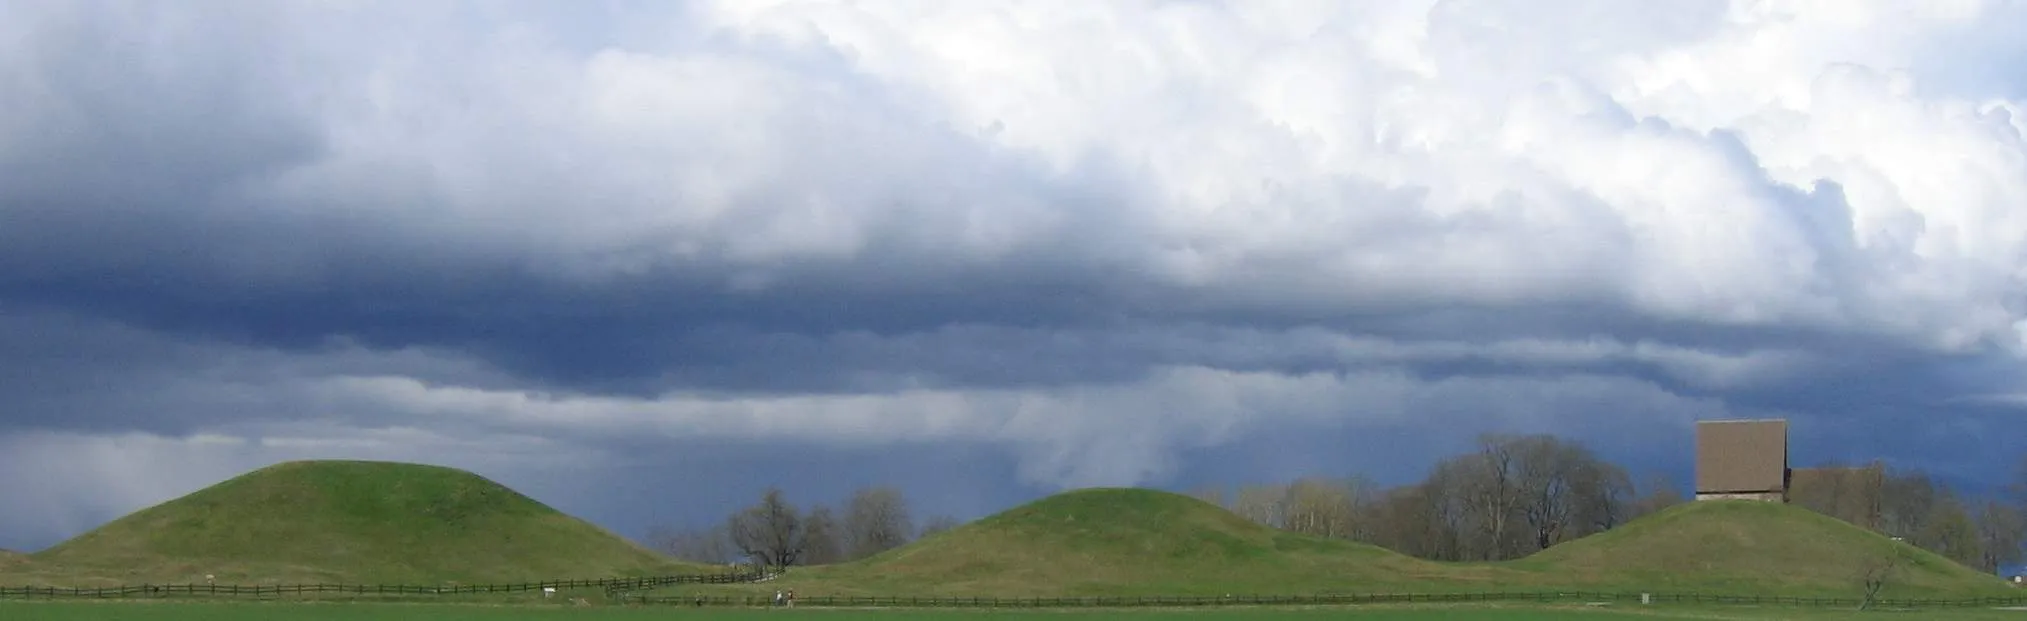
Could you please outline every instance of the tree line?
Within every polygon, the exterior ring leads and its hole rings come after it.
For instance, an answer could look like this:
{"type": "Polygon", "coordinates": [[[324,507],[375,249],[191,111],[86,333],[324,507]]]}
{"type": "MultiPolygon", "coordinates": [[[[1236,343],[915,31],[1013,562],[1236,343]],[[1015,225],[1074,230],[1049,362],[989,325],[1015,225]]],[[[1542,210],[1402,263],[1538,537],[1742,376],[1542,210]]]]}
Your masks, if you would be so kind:
{"type": "Polygon", "coordinates": [[[2023,463],[2015,482],[1998,495],[1963,494],[1919,469],[1891,468],[1877,461],[1859,466],[1834,465],[1811,473],[1793,487],[1791,502],[1899,539],[1977,569],[1992,572],[2023,561],[2023,543],[2027,543],[2027,463],[2023,463]]]}
{"type": "MultiPolygon", "coordinates": [[[[1624,468],[1604,460],[1582,443],[1546,434],[1488,434],[1478,437],[1474,450],[1436,462],[1422,481],[1387,487],[1362,476],[1305,477],[1286,483],[1197,489],[1193,495],[1262,525],[1316,536],[1365,542],[1421,558],[1442,561],[1499,561],[1523,557],[1551,546],[1601,532],[1687,500],[1674,480],[1656,474],[1636,483],[1624,468]]],[[[1798,469],[1789,502],[1907,542],[1988,573],[2021,562],[2027,531],[2027,462],[2005,495],[1978,496],[1962,493],[1922,471],[1874,464],[1798,469]]],[[[865,558],[958,524],[946,515],[916,525],[900,490],[876,485],[857,490],[838,512],[820,504],[798,509],[779,488],[768,488],[754,505],[740,509],[714,527],[690,531],[659,530],[651,537],[657,548],[680,559],[709,563],[749,561],[775,567],[828,564],[865,558]]]]}
{"type": "Polygon", "coordinates": [[[1546,435],[1491,435],[1480,436],[1476,451],[1440,460],[1422,481],[1400,486],[1382,486],[1365,477],[1305,477],[1286,484],[1246,485],[1230,491],[1207,487],[1192,494],[1262,525],[1318,536],[1366,542],[1425,559],[1449,561],[1490,561],[1517,558],[1557,544],[1613,528],[1635,518],[1683,501],[1675,487],[1662,477],[1637,487],[1625,470],[1602,459],[1581,444],[1546,435]]]}
{"type": "MultiPolygon", "coordinates": [[[[1626,470],[1605,460],[1580,443],[1546,434],[1522,435],[1488,434],[1478,437],[1475,450],[1437,462],[1423,480],[1405,485],[1381,486],[1364,477],[1306,477],[1287,483],[1199,489],[1192,494],[1262,525],[1318,536],[1365,542],[1421,558],[1444,561],[1493,561],[1520,558],[1563,542],[1602,532],[1687,500],[1673,480],[1656,474],[1636,484],[1626,470]]],[[[1876,462],[1858,467],[1835,465],[1798,470],[1789,502],[1901,540],[1989,573],[2022,561],[2027,528],[2027,462],[2006,494],[1981,496],[1962,493],[1918,469],[1891,468],[1876,462]]]]}
{"type": "Polygon", "coordinates": [[[789,501],[782,489],[770,487],[755,504],[738,510],[717,525],[693,530],[657,529],[649,535],[650,545],[675,558],[700,563],[752,563],[771,568],[829,564],[866,558],[956,526],[958,522],[950,516],[937,515],[916,524],[904,494],[892,486],[870,486],[857,489],[838,511],[819,503],[802,509],[789,501]]]}

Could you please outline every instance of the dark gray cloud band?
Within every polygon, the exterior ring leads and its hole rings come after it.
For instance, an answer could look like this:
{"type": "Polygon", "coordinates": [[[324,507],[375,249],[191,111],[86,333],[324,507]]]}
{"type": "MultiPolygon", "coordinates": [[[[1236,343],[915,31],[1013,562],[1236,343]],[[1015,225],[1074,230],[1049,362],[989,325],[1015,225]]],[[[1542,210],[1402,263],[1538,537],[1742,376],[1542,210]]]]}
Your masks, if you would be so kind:
{"type": "Polygon", "coordinates": [[[1220,479],[1301,469],[1406,468],[1485,429],[1570,433],[1652,469],[1680,469],[1677,435],[1699,416],[1790,415],[1810,455],[1923,462],[1974,481],[2011,457],[2024,304],[2020,200],[2027,200],[2027,114],[1984,79],[2008,72],[2006,60],[1950,52],[1950,40],[1999,41],[2012,8],[1925,9],[1896,17],[1752,16],[1493,2],[1318,6],[1280,15],[1243,3],[1127,3],[1087,9],[1110,19],[1066,18],[1068,6],[808,8],[759,2],[616,3],[563,14],[543,3],[440,5],[270,3],[246,10],[129,2],[0,4],[0,167],[0,357],[5,436],[87,448],[32,453],[37,461],[85,456],[133,470],[110,446],[141,442],[163,460],[210,454],[170,486],[281,455],[455,456],[489,466],[485,448],[574,456],[570,467],[615,469],[672,446],[833,447],[841,469],[875,446],[924,458],[982,446],[1007,462],[974,472],[1008,495],[1060,485],[1220,479]],[[1906,153],[1957,153],[1946,165],[1906,153]]]}

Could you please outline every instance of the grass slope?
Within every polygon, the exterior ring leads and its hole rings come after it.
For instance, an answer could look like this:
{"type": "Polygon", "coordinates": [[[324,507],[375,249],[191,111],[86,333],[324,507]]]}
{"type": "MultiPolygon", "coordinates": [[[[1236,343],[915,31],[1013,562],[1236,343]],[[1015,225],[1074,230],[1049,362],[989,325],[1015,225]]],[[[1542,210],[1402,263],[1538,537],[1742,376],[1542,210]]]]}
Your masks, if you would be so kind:
{"type": "Polygon", "coordinates": [[[1933,597],[2019,594],[1998,579],[1950,560],[1837,519],[1796,506],[1752,501],[1701,501],[1676,506],[1609,531],[1553,547],[1511,565],[1522,568],[1537,568],[1568,575],[1576,582],[1635,584],[1654,590],[1713,590],[1731,593],[1780,593],[1849,592],[1866,566],[1898,553],[1906,556],[1884,594],[1933,597]]]}
{"type": "MultiPolygon", "coordinates": [[[[1495,589],[1498,579],[1516,572],[1495,567],[1457,567],[1421,560],[1370,545],[1297,535],[1260,526],[1202,500],[1157,490],[1104,488],[1070,491],[1029,503],[855,563],[795,570],[780,580],[743,589],[769,592],[784,587],[814,594],[992,595],[1011,596],[1147,594],[1216,595],[1231,593],[1311,593],[1401,590],[1439,579],[1460,588],[1495,589]]],[[[741,591],[742,587],[718,587],[715,591],[741,591]]]]}
{"type": "Polygon", "coordinates": [[[1144,489],[1088,489],[1050,496],[860,562],[798,570],[765,585],[680,588],[671,591],[763,592],[789,587],[810,595],[1021,596],[1283,594],[1570,590],[1857,597],[1861,563],[1899,546],[1914,557],[1887,595],[1953,596],[2018,594],[1996,579],[1853,526],[1796,507],[1739,501],[1691,503],[1646,517],[1604,534],[1557,546],[1527,559],[1498,563],[1441,563],[1417,559],[1373,546],[1288,533],[1260,526],[1218,507],[1190,497],[1144,489]]]}
{"type": "MultiPolygon", "coordinates": [[[[2024,615],[2016,611],[1947,609],[1903,613],[1879,612],[1855,615],[1849,611],[1753,608],[1679,608],[1607,609],[1565,606],[1522,607],[1374,606],[1345,608],[1272,608],[1056,610],[855,610],[799,611],[826,621],[886,621],[896,619],[923,621],[1000,621],[1027,619],[1054,621],[1116,620],[1155,621],[1314,621],[1350,619],[1360,621],[1608,621],[1830,621],[1857,618],[1902,621],[2018,621],[2024,615]]],[[[366,604],[330,605],[164,603],[34,603],[0,602],[0,618],[16,621],[374,621],[389,619],[424,621],[526,621],[560,619],[687,619],[703,621],[782,619],[783,611],[762,609],[675,609],[659,606],[574,609],[554,606],[447,606],[366,604]]]]}
{"type": "Polygon", "coordinates": [[[0,581],[66,585],[146,582],[199,583],[210,573],[221,583],[244,584],[318,582],[438,584],[445,582],[484,583],[643,574],[679,570],[674,564],[634,544],[477,475],[452,468],[384,462],[314,461],[285,463],[258,470],[127,516],[32,556],[31,573],[0,576],[0,581]]]}

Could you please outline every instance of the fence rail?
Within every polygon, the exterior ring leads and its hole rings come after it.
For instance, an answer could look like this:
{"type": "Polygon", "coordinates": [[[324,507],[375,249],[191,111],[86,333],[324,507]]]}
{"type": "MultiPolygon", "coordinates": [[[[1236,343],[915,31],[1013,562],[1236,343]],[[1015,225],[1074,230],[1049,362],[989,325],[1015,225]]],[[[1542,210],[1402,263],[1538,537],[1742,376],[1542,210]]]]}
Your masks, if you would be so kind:
{"type": "Polygon", "coordinates": [[[642,577],[544,581],[527,583],[431,586],[417,585],[312,584],[272,585],[183,584],[150,584],[89,588],[36,587],[0,587],[0,599],[92,599],[181,596],[231,597],[269,597],[322,594],[425,596],[491,594],[533,592],[545,589],[601,589],[613,595],[665,586],[685,584],[730,584],[756,581],[766,576],[758,573],[725,573],[642,577]]]}
{"type": "MultiPolygon", "coordinates": [[[[1840,598],[1684,593],[1616,593],[1563,591],[1559,592],[1516,592],[1200,596],[1039,597],[936,597],[798,596],[797,606],[860,608],[1089,608],[1348,605],[1434,603],[1562,603],[1575,602],[1785,606],[1794,607],[1858,607],[1860,598],[1840,598]]],[[[1898,609],[2027,606],[2027,596],[1946,599],[1936,598],[1875,598],[1873,606],[1898,609]]],[[[762,596],[624,596],[623,603],[647,605],[738,607],[771,606],[773,598],[762,596]]]]}
{"type": "MultiPolygon", "coordinates": [[[[1839,598],[1695,593],[1543,591],[1533,592],[1328,594],[1298,595],[1047,597],[798,596],[795,602],[801,606],[855,608],[1089,608],[1348,605],[1436,603],[1567,603],[1572,602],[1737,605],[1855,608],[1862,602],[1856,598],[1839,598]]],[[[582,580],[564,580],[509,584],[435,586],[314,584],[280,585],[147,584],[97,588],[0,587],[0,599],[97,599],[163,597],[273,597],[327,594],[365,596],[434,596],[521,593],[550,589],[601,589],[620,603],[635,605],[738,607],[764,607],[773,604],[769,596],[658,596],[634,593],[670,585],[747,583],[770,577],[759,573],[727,573],[582,580]]],[[[1910,609],[2027,606],[2027,596],[1960,598],[1879,598],[1872,603],[1877,607],[1910,609]]]]}

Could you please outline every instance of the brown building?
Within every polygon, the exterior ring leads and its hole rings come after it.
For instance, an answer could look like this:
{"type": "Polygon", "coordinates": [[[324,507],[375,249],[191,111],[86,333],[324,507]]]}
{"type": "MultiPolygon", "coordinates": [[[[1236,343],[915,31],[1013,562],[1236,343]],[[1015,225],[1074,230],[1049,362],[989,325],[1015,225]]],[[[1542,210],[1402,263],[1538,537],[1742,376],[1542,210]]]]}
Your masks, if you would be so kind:
{"type": "Polygon", "coordinates": [[[1787,502],[1790,479],[1787,430],[1787,421],[1779,419],[1752,420],[1701,421],[1697,424],[1696,467],[1696,500],[1742,499],[1787,502]]]}
{"type": "Polygon", "coordinates": [[[1884,496],[1885,466],[1877,461],[1864,466],[1841,467],[1797,468],[1792,471],[1789,494],[1790,502],[1868,529],[1877,530],[1881,528],[1881,504],[1884,496]]]}

